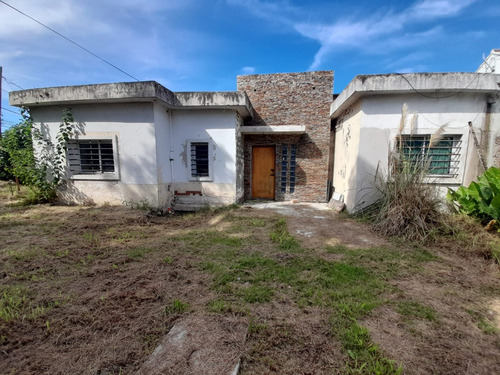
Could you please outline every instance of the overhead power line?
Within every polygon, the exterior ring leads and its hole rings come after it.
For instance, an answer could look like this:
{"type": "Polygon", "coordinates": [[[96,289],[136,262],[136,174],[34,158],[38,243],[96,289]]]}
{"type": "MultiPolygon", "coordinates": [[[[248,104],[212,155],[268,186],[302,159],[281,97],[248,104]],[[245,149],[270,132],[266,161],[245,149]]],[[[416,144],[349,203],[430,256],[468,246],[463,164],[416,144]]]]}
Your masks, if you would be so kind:
{"type": "Polygon", "coordinates": [[[0,0],[0,4],[1,3],[7,6],[28,18],[42,26],[71,43],[93,56],[98,59],[124,74],[137,81],[140,80],[130,74],[119,68],[115,65],[94,53],[76,42],[67,37],[50,27],[46,25],[29,15],[16,8],[2,0],[0,0]]]}
{"type": "Polygon", "coordinates": [[[4,76],[1,77],[8,83],[14,86],[15,86],[21,90],[25,90],[24,89],[15,83],[9,80],[4,76]]]}
{"type": "Polygon", "coordinates": [[[4,107],[1,107],[2,110],[13,113],[13,114],[20,115],[20,113],[13,111],[4,107]]]}

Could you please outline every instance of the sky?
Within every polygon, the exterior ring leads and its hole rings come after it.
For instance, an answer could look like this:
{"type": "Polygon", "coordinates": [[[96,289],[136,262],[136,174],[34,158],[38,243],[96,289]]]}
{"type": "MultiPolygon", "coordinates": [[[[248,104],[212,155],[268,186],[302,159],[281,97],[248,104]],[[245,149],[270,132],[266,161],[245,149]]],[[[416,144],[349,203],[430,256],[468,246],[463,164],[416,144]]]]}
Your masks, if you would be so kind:
{"type": "Polygon", "coordinates": [[[357,74],[475,71],[492,49],[500,47],[500,2],[491,0],[360,0],[356,1],[340,0],[146,0],[0,0],[0,64],[3,68],[2,93],[2,129],[19,122],[18,108],[8,106],[8,92],[32,88],[154,79],[172,91],[236,91],[236,75],[323,70],[335,70],[334,93],[340,93],[357,74]],[[6,5],[6,3],[32,17],[98,56],[94,56],[6,5]],[[104,59],[119,69],[114,68],[98,58],[104,59]]]}

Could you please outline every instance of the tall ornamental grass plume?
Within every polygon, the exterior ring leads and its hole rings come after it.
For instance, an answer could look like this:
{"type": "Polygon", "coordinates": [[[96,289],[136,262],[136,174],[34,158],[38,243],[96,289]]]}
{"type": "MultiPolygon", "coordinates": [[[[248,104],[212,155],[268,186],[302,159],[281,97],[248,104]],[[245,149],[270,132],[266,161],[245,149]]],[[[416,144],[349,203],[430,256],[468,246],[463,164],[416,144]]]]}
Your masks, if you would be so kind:
{"type": "MultiPolygon", "coordinates": [[[[408,105],[403,106],[401,119],[393,150],[389,153],[387,174],[381,173],[378,167],[375,175],[373,187],[376,199],[375,203],[364,210],[367,217],[373,224],[376,231],[388,236],[395,236],[408,241],[426,241],[431,233],[441,226],[443,215],[441,208],[441,200],[434,185],[427,183],[431,160],[428,152],[422,152],[422,145],[413,151],[413,142],[404,142],[408,138],[405,133],[405,128],[410,128],[409,135],[414,135],[417,121],[417,114],[408,115],[408,105]]],[[[439,142],[445,129],[446,124],[441,127],[431,136],[427,150],[436,146],[439,142]]]]}

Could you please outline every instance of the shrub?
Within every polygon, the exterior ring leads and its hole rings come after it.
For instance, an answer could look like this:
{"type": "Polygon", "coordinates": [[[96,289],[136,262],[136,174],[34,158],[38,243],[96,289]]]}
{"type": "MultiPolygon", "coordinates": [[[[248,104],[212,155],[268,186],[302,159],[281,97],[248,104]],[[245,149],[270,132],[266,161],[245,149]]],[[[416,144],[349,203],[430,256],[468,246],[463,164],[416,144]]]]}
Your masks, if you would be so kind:
{"type": "MultiPolygon", "coordinates": [[[[385,235],[400,237],[405,240],[414,241],[424,241],[435,228],[441,225],[442,219],[441,200],[438,195],[436,187],[427,181],[431,158],[429,153],[422,155],[415,153],[410,149],[404,150],[402,145],[403,133],[408,121],[410,125],[412,135],[416,120],[416,115],[413,115],[409,122],[407,118],[408,107],[404,104],[396,144],[388,159],[388,171],[386,175],[376,172],[373,188],[375,197],[375,203],[363,210],[362,215],[373,222],[375,230],[385,235]]],[[[432,136],[428,145],[430,149],[439,142],[446,125],[442,125],[432,136]]]]}
{"type": "Polygon", "coordinates": [[[500,220],[500,168],[491,167],[481,176],[479,176],[477,182],[473,182],[467,187],[461,186],[455,191],[448,189],[447,198],[458,211],[462,213],[479,219],[484,225],[492,220],[500,220]]]}

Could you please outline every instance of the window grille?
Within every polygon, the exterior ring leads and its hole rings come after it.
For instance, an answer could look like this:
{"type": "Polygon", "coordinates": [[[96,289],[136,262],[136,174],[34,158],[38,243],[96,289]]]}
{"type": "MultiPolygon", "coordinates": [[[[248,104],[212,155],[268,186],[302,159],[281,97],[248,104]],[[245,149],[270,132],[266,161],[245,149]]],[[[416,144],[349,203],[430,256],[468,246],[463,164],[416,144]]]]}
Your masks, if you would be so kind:
{"type": "Polygon", "coordinates": [[[459,162],[461,150],[461,140],[460,136],[454,135],[444,136],[431,147],[430,143],[431,139],[431,135],[402,135],[398,140],[398,149],[401,149],[402,162],[401,169],[409,168],[410,171],[414,171],[420,168],[427,168],[427,174],[430,175],[455,177],[458,174],[459,162]]]}
{"type": "Polygon", "coordinates": [[[209,142],[190,142],[191,162],[191,177],[209,177],[209,142]]]}
{"type": "Polygon", "coordinates": [[[70,171],[75,174],[94,174],[115,173],[115,165],[113,148],[113,144],[112,140],[80,140],[68,143],[67,157],[70,171]]]}

